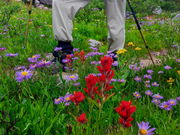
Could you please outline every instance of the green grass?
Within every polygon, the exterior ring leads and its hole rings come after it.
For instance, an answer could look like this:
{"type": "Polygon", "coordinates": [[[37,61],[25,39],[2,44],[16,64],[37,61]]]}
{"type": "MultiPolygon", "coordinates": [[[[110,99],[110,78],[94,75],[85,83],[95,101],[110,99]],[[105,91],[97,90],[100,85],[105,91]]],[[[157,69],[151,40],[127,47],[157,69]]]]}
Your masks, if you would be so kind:
{"type": "MultiPolygon", "coordinates": [[[[4,8],[14,9],[16,5],[19,9],[14,12],[11,17],[8,24],[8,31],[4,32],[5,25],[0,24],[0,33],[7,33],[5,34],[0,34],[0,47],[6,47],[8,50],[0,52],[1,57],[0,60],[0,134],[61,134],[98,134],[122,134],[122,131],[119,130],[121,126],[118,122],[119,115],[113,109],[118,106],[120,101],[125,100],[131,100],[137,109],[133,116],[134,120],[132,123],[132,127],[127,129],[126,135],[134,135],[138,133],[138,128],[136,122],[149,121],[151,126],[156,128],[156,135],[179,135],[179,103],[170,111],[162,110],[151,102],[152,97],[147,97],[144,93],[147,89],[142,82],[137,84],[134,80],[136,75],[143,77],[147,69],[151,69],[154,71],[151,82],[158,82],[161,86],[148,88],[154,93],[158,93],[165,98],[161,101],[166,101],[170,99],[174,99],[180,95],[179,88],[180,75],[177,72],[179,65],[176,61],[179,57],[179,49],[172,48],[171,45],[180,43],[176,25],[171,25],[167,22],[162,25],[157,23],[151,26],[142,26],[142,31],[149,46],[152,51],[158,51],[162,49],[168,49],[168,55],[160,57],[163,61],[162,65],[149,67],[136,72],[129,69],[129,65],[133,63],[139,63],[139,58],[147,57],[147,51],[144,46],[143,42],[132,18],[126,20],[126,43],[125,48],[128,50],[126,54],[119,55],[119,69],[112,68],[115,70],[115,79],[126,79],[125,83],[115,82],[111,84],[115,87],[107,94],[116,93],[104,105],[101,112],[100,120],[98,120],[99,111],[98,108],[86,99],[79,106],[79,113],[73,102],[69,107],[62,104],[54,105],[54,99],[60,96],[64,96],[67,92],[72,93],[75,91],[82,91],[86,87],[85,76],[91,73],[99,73],[95,66],[88,63],[94,60],[98,61],[101,56],[95,56],[86,60],[84,64],[75,61],[75,68],[79,76],[80,87],[76,87],[71,84],[66,82],[59,84],[57,81],[57,76],[52,75],[52,68],[41,68],[34,71],[33,78],[19,84],[15,79],[15,74],[14,67],[24,65],[27,67],[29,66],[28,58],[35,54],[41,54],[44,59],[46,53],[51,53],[57,42],[53,39],[51,11],[47,11],[33,8],[31,19],[32,21],[29,26],[28,43],[24,44],[27,21],[28,16],[26,7],[19,3],[13,3],[6,5],[2,2],[0,5],[2,8],[1,13],[3,13],[4,8]],[[89,123],[82,125],[78,123],[74,119],[69,113],[78,116],[83,112],[86,113],[89,123]],[[132,42],[137,46],[143,49],[140,51],[136,51],[131,47],[126,46],[128,42],[132,42]],[[143,97],[139,99],[134,99],[133,94],[137,90],[143,97]],[[19,53],[17,57],[12,58],[4,56],[7,53],[19,53]],[[171,76],[175,81],[172,86],[166,82],[171,76]],[[163,67],[167,65],[171,66],[173,69],[167,71],[163,67]],[[157,72],[161,70],[165,73],[160,75],[157,72]]],[[[95,6],[91,4],[84,10],[80,12],[74,21],[74,25],[73,38],[74,36],[73,46],[85,51],[86,54],[91,51],[88,44],[88,39],[92,38],[101,41],[104,45],[100,47],[100,51],[105,53],[108,47],[107,38],[106,18],[104,14],[104,10],[96,11],[91,11],[90,8],[95,6]]],[[[154,18],[160,18],[169,17],[169,13],[165,13],[154,18]]],[[[3,14],[0,15],[0,21],[3,17],[3,14]]],[[[138,19],[143,18],[139,14],[138,19]]]]}

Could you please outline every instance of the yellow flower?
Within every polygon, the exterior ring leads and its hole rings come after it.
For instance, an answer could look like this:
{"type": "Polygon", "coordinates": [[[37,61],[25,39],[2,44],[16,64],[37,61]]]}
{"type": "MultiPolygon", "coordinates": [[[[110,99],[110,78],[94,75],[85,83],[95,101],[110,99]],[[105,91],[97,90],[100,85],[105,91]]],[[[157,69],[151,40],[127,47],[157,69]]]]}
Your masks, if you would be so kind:
{"type": "Polygon", "coordinates": [[[124,53],[128,51],[125,49],[120,49],[115,53],[119,54],[123,54],[124,53]]]}
{"type": "Polygon", "coordinates": [[[135,46],[133,42],[128,42],[128,46],[135,46]]]}
{"type": "Polygon", "coordinates": [[[137,47],[133,50],[139,51],[143,49],[142,48],[137,47]]]}
{"type": "Polygon", "coordinates": [[[180,70],[177,70],[177,72],[180,76],[180,70]]]}
{"type": "Polygon", "coordinates": [[[174,81],[174,79],[170,77],[169,80],[166,81],[169,83],[173,83],[174,81]]]}

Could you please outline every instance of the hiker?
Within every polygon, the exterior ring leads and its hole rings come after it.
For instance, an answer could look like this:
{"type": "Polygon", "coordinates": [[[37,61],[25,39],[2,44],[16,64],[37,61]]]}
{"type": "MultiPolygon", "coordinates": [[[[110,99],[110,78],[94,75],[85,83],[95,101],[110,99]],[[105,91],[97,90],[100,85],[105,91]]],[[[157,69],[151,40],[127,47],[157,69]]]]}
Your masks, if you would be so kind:
{"type": "MultiPolygon", "coordinates": [[[[73,52],[73,45],[72,47],[71,43],[73,40],[72,34],[73,26],[73,19],[78,11],[83,8],[88,4],[90,0],[53,0],[52,10],[53,18],[53,30],[55,39],[59,41],[57,47],[61,47],[63,55],[61,56],[60,57],[60,61],[62,65],[62,59],[66,58],[67,53],[68,54],[72,54],[73,52]]],[[[108,51],[115,52],[120,49],[124,48],[125,36],[125,16],[126,4],[126,0],[104,0],[105,4],[105,8],[107,17],[107,22],[109,33],[108,35],[109,47],[108,51]]],[[[55,57],[54,61],[58,60],[55,58],[59,59],[58,52],[54,51],[53,56],[55,57]]]]}

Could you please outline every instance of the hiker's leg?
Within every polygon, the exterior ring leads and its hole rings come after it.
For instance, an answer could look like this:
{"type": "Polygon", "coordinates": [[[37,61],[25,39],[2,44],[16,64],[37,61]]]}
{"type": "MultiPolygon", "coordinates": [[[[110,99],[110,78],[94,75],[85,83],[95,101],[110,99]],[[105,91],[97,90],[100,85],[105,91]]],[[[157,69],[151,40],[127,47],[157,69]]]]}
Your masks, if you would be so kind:
{"type": "Polygon", "coordinates": [[[53,28],[55,39],[59,41],[71,41],[73,40],[72,35],[73,23],[72,21],[74,17],[78,11],[80,9],[84,7],[88,4],[89,0],[53,0],[52,15],[53,13],[53,28]]]}
{"type": "Polygon", "coordinates": [[[109,32],[108,38],[109,40],[109,51],[115,51],[124,48],[125,38],[125,18],[126,4],[126,0],[105,0],[106,8],[107,19],[109,32]]]}

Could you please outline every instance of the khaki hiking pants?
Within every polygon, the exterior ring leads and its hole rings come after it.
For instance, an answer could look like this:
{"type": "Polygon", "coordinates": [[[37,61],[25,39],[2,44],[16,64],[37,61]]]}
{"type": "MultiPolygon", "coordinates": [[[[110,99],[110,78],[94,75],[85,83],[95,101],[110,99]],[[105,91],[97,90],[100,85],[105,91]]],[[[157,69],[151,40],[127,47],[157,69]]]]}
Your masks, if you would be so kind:
{"type": "MultiPolygon", "coordinates": [[[[56,40],[65,41],[73,41],[72,35],[73,25],[73,19],[78,11],[82,8],[83,8],[88,4],[90,0],[53,0],[53,6],[52,10],[53,14],[53,27],[54,35],[56,40]]],[[[126,4],[126,0],[104,0],[106,6],[105,7],[107,17],[107,21],[109,33],[108,35],[109,43],[109,51],[113,51],[118,50],[124,48],[125,36],[125,14],[126,4]]]]}

